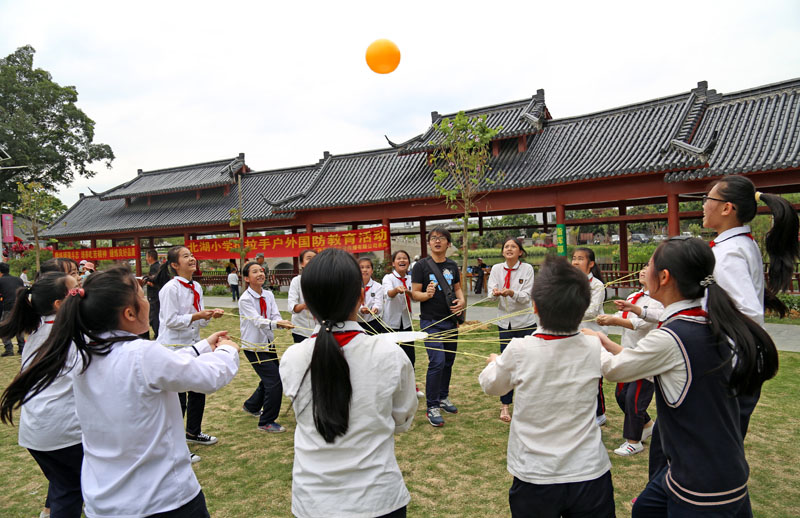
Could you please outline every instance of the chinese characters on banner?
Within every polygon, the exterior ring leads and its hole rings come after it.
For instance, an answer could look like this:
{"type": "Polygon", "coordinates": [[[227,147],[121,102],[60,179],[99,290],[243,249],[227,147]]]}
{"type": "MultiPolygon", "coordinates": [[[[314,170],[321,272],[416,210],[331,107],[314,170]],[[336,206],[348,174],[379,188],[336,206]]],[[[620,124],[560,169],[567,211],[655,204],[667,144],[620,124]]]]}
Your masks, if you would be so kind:
{"type": "Polygon", "coordinates": [[[14,223],[12,214],[2,214],[2,243],[14,243],[14,223]]]}
{"type": "MultiPolygon", "coordinates": [[[[250,249],[247,253],[248,258],[254,257],[260,252],[266,257],[291,257],[296,256],[303,250],[308,249],[319,250],[327,248],[338,248],[353,253],[382,250],[389,248],[389,229],[385,225],[366,229],[306,234],[293,234],[245,237],[245,247],[250,249]]],[[[239,238],[225,238],[223,239],[205,239],[188,241],[186,245],[197,259],[226,259],[238,257],[239,238]]]]}
{"type": "Polygon", "coordinates": [[[560,256],[566,256],[567,254],[566,224],[557,224],[556,230],[557,244],[557,254],[560,256]]]}
{"type": "Polygon", "coordinates": [[[118,247],[60,250],[54,250],[53,254],[55,258],[63,257],[72,259],[78,262],[84,259],[94,262],[98,260],[119,260],[136,259],[140,257],[140,249],[136,246],[118,246],[118,247]]]}

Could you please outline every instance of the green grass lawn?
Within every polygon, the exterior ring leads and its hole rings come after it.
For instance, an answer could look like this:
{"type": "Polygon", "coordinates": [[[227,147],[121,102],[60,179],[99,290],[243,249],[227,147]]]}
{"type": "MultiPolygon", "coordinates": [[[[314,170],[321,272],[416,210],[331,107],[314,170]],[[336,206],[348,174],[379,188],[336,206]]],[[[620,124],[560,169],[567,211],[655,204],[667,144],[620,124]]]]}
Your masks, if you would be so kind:
{"type": "MultiPolygon", "coordinates": [[[[434,430],[426,421],[422,403],[410,432],[397,436],[395,453],[412,496],[408,516],[455,517],[508,516],[507,492],[512,480],[505,466],[508,425],[499,421],[499,401],[482,393],[476,379],[485,362],[475,357],[461,356],[455,361],[450,396],[459,408],[459,415],[445,415],[446,426],[434,430]]],[[[279,420],[290,432],[274,435],[256,431],[257,420],[241,411],[242,404],[257,385],[257,376],[241,354],[241,370],[231,384],[207,398],[203,431],[219,437],[218,445],[190,447],[204,459],[193,467],[206,495],[212,517],[233,518],[290,515],[294,417],[285,398],[279,420]]],[[[751,470],[750,487],[755,517],[800,517],[800,388],[800,354],[782,352],[779,376],[764,386],[761,402],[755,412],[745,446],[751,470]]],[[[17,444],[17,428],[0,425],[0,517],[37,517],[46,494],[47,483],[31,456],[17,444]]],[[[622,444],[622,416],[614,400],[612,383],[605,383],[608,423],[603,429],[603,439],[611,457],[618,517],[630,516],[631,500],[644,488],[647,480],[647,451],[630,458],[617,457],[610,451],[622,444]]],[[[0,359],[0,386],[4,387],[19,369],[19,356],[0,359]]],[[[482,338],[462,342],[458,349],[486,355],[497,347],[482,338]]],[[[228,327],[233,334],[239,334],[235,319],[224,317],[205,329],[206,333],[228,327]]],[[[417,379],[423,389],[427,362],[423,349],[417,350],[417,379]]],[[[291,340],[287,330],[279,333],[279,352],[285,350],[291,340]]]]}

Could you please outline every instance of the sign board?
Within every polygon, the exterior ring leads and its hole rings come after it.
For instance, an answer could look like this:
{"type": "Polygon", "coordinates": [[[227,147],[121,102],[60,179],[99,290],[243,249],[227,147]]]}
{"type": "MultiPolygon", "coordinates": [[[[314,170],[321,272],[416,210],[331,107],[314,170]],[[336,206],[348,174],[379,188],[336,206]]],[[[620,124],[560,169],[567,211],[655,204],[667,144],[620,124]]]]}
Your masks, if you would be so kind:
{"type": "Polygon", "coordinates": [[[119,260],[136,259],[140,257],[140,248],[134,245],[129,246],[125,246],[98,248],[77,249],[63,250],[54,250],[53,253],[55,258],[61,257],[70,258],[76,261],[85,260],[93,262],[100,260],[119,260]]]}
{"type": "Polygon", "coordinates": [[[2,243],[14,243],[14,223],[12,214],[2,214],[2,243]]]}

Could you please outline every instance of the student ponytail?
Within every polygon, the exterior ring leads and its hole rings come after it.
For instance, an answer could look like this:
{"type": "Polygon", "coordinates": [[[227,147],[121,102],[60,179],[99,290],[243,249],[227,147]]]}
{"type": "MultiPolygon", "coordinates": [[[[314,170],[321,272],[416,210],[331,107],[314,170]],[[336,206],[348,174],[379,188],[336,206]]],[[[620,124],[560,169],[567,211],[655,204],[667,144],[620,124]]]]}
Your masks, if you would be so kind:
{"type": "Polygon", "coordinates": [[[0,397],[0,420],[11,423],[13,411],[52,384],[66,366],[70,355],[70,348],[73,343],[82,360],[82,371],[89,367],[93,356],[108,354],[115,342],[134,340],[139,337],[129,335],[117,337],[101,338],[100,334],[118,329],[120,316],[125,308],[131,306],[138,312],[140,287],[128,268],[120,266],[88,276],[83,287],[70,290],[55,319],[51,333],[33,357],[29,365],[17,375],[0,397]]]}
{"type": "Polygon", "coordinates": [[[174,263],[178,263],[179,259],[180,251],[186,247],[183,245],[177,245],[170,248],[167,253],[165,264],[161,265],[155,277],[154,285],[163,286],[178,274],[171,265],[174,263]]]}
{"type": "Polygon", "coordinates": [[[719,180],[716,184],[723,199],[733,204],[736,208],[736,218],[742,225],[750,222],[756,215],[758,202],[764,202],[773,214],[773,224],[765,239],[765,247],[769,260],[768,278],[765,293],[765,307],[775,310],[784,316],[787,307],[777,298],[776,294],[790,288],[795,264],[800,254],[800,245],[798,241],[798,232],[800,225],[797,212],[787,200],[778,195],[757,192],[753,183],[747,177],[731,175],[719,180]]]}
{"type": "Polygon", "coordinates": [[[301,278],[301,289],[308,308],[321,325],[316,340],[309,368],[311,375],[314,426],[327,443],[333,443],[337,437],[345,434],[348,429],[350,405],[352,394],[349,366],[333,334],[342,323],[348,320],[358,305],[361,292],[361,273],[357,262],[351,254],[337,249],[326,249],[307,264],[301,278]]]}
{"type": "Polygon", "coordinates": [[[54,306],[55,301],[63,299],[67,294],[67,274],[62,272],[49,272],[40,276],[36,283],[26,288],[19,288],[16,293],[16,299],[12,310],[9,315],[0,325],[0,337],[7,336],[17,336],[23,333],[33,333],[39,326],[41,317],[55,313],[54,306]]]}
{"type": "MultiPolygon", "coordinates": [[[[653,263],[657,272],[667,270],[675,281],[681,296],[687,299],[700,299],[707,293],[707,310],[712,335],[717,346],[729,348],[736,357],[729,383],[730,392],[735,395],[756,393],[763,382],[775,376],[778,370],[778,354],[774,342],[762,327],[739,311],[727,292],[716,284],[713,275],[715,259],[710,247],[699,238],[681,239],[674,238],[661,243],[653,254],[653,263]]],[[[730,361],[729,357],[723,357],[721,366],[730,361]]]]}

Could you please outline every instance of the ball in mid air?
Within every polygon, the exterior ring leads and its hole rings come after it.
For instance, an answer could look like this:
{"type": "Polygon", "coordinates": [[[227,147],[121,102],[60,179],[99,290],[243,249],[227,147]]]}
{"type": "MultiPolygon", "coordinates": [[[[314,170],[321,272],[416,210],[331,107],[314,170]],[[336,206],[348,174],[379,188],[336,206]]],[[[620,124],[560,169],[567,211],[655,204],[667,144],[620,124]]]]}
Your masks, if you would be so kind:
{"type": "Polygon", "coordinates": [[[366,60],[369,67],[372,71],[381,74],[387,74],[393,72],[399,65],[401,55],[398,46],[391,41],[386,39],[379,39],[370,44],[366,52],[366,60]]]}

